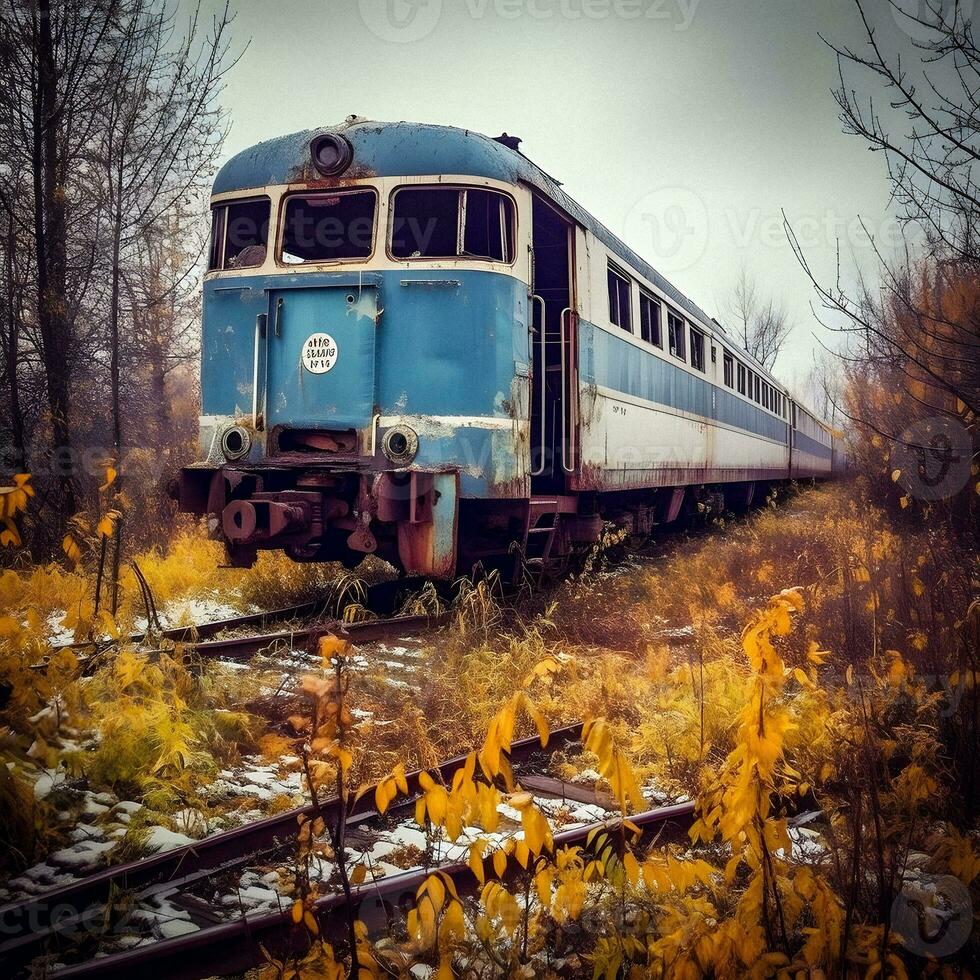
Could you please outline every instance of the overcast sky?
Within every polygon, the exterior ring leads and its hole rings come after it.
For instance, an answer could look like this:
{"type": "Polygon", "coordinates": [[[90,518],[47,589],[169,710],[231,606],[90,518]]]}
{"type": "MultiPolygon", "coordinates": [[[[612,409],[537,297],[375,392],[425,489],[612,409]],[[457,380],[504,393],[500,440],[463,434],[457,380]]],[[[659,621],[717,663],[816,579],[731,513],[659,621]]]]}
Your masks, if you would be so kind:
{"type": "MultiPolygon", "coordinates": [[[[833,277],[839,238],[845,273],[857,262],[870,264],[870,246],[856,228],[859,216],[878,234],[893,235],[883,161],[854,136],[843,136],[831,90],[837,79],[836,58],[818,35],[853,44],[862,43],[852,0],[396,0],[232,0],[235,37],[252,45],[229,80],[224,99],[233,121],[225,155],[276,135],[335,123],[352,113],[380,120],[408,120],[455,125],[494,135],[505,131],[523,138],[522,151],[564,184],[567,191],[704,308],[724,322],[731,289],[743,265],[789,308],[797,328],[776,369],[787,382],[804,374],[818,348],[814,332],[828,339],[811,314],[812,291],[785,241],[780,210],[796,225],[815,269],[833,277]]],[[[883,1],[875,4],[883,38],[890,46],[909,43],[883,1]]]]}

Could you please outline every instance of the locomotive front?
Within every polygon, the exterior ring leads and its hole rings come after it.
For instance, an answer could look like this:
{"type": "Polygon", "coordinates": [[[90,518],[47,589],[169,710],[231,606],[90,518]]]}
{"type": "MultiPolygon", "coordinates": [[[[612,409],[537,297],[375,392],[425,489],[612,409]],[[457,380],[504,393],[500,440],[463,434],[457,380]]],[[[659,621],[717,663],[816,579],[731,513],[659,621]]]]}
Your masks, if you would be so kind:
{"type": "Polygon", "coordinates": [[[521,244],[519,215],[530,205],[528,193],[488,164],[498,159],[488,139],[452,129],[350,120],[336,130],[303,133],[258,145],[232,159],[216,178],[212,202],[213,227],[203,306],[201,460],[180,473],[180,508],[207,516],[210,534],[225,541],[231,564],[250,566],[260,549],[283,549],[295,560],[340,560],[351,566],[375,552],[407,572],[445,578],[457,572],[460,522],[477,520],[478,506],[529,497],[528,422],[527,246],[521,244]]]}

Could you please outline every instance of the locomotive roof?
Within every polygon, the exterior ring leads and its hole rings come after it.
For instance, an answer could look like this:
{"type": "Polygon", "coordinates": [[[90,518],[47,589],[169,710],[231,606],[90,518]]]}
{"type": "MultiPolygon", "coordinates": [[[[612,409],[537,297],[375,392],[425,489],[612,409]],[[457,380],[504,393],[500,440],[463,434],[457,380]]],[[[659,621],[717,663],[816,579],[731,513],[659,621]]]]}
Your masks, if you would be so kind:
{"type": "MultiPolygon", "coordinates": [[[[520,152],[484,135],[461,128],[409,122],[378,122],[351,116],[340,125],[298,132],[262,142],[236,154],[218,171],[213,187],[214,194],[299,182],[323,182],[323,177],[312,168],[309,146],[314,135],[326,132],[341,132],[353,146],[353,162],[340,180],[377,176],[409,176],[443,174],[470,175],[511,183],[524,182],[541,191],[689,314],[708,328],[721,326],[606,227],[564,192],[559,183],[520,152]]],[[[772,375],[726,335],[726,342],[772,379],[772,375]]]]}

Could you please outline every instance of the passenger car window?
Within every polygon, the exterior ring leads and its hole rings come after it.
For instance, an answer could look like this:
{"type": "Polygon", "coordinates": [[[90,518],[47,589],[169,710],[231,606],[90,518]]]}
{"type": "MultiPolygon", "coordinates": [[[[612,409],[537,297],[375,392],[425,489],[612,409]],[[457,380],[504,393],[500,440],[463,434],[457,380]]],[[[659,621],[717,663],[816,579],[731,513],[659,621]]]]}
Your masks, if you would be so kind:
{"type": "Polygon", "coordinates": [[[674,356],[682,360],[686,361],[686,352],[684,328],[684,322],[682,318],[672,310],[668,309],[667,316],[669,353],[674,356]]]}
{"type": "Polygon", "coordinates": [[[734,387],[734,360],[730,352],[724,351],[723,356],[723,362],[724,384],[730,388],[734,387]]]}
{"type": "Polygon", "coordinates": [[[631,312],[631,281],[610,264],[607,271],[607,277],[609,304],[609,315],[612,323],[627,331],[632,333],[631,312]]]}
{"type": "Polygon", "coordinates": [[[641,291],[640,296],[640,323],[641,339],[662,348],[661,320],[661,313],[659,301],[641,291]]]}
{"type": "Polygon", "coordinates": [[[289,264],[364,258],[370,256],[373,246],[376,203],[375,191],[350,192],[294,196],[287,198],[284,211],[282,259],[289,264]]]}
{"type": "Polygon", "coordinates": [[[692,327],[690,330],[691,346],[691,365],[696,369],[705,372],[704,334],[696,330],[692,327]]]}
{"type": "Polygon", "coordinates": [[[269,229],[270,203],[269,198],[256,198],[217,204],[212,207],[212,228],[208,270],[233,269],[261,266],[265,260],[269,229]]]}
{"type": "Polygon", "coordinates": [[[478,188],[398,188],[393,197],[390,249],[394,258],[443,258],[466,257],[508,262],[513,261],[514,221],[513,201],[502,193],[478,188]]]}

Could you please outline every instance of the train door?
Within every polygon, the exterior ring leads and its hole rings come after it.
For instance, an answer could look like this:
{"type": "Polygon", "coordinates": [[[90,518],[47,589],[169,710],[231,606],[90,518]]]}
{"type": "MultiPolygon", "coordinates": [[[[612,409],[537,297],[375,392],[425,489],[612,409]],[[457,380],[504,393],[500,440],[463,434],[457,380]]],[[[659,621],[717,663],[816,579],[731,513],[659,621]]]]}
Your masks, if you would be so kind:
{"type": "MultiPolygon", "coordinates": [[[[376,286],[340,281],[313,288],[295,288],[272,291],[265,329],[267,337],[266,391],[262,394],[269,426],[366,429],[371,423],[375,400],[375,341],[378,310],[376,286]]],[[[256,359],[256,375],[261,374],[256,359]]]]}
{"type": "Polygon", "coordinates": [[[531,490],[533,495],[565,492],[569,475],[576,471],[578,443],[577,316],[575,312],[574,255],[575,229],[573,224],[536,194],[533,199],[532,251],[533,255],[530,340],[532,352],[531,458],[532,472],[531,490]]]}

